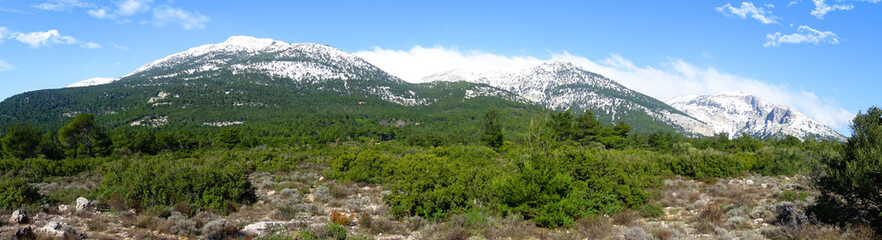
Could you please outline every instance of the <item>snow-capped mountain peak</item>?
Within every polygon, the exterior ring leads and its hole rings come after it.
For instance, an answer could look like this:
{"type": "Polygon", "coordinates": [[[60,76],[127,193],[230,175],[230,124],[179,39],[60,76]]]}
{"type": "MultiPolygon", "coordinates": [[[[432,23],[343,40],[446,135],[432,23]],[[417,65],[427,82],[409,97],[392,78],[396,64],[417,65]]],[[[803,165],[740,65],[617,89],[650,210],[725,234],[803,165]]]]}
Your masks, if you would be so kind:
{"type": "Polygon", "coordinates": [[[670,105],[679,110],[704,122],[716,133],[726,133],[731,138],[737,137],[744,133],[748,135],[761,138],[785,135],[790,135],[802,139],[809,137],[831,138],[841,140],[845,138],[831,128],[816,121],[788,106],[774,104],[744,92],[727,92],[713,95],[692,95],[676,97],[666,101],[670,105]]]}
{"type": "MultiPolygon", "coordinates": [[[[660,101],[627,88],[608,78],[588,71],[568,62],[547,62],[538,65],[520,69],[501,69],[477,70],[455,69],[427,76],[422,80],[427,82],[436,81],[464,81],[485,84],[511,92],[535,104],[555,110],[574,109],[577,113],[586,110],[591,110],[605,122],[611,123],[623,120],[628,121],[648,115],[651,120],[667,126],[680,127],[684,125],[701,125],[704,124],[674,109],[660,101]]],[[[661,131],[664,127],[650,129],[661,131]]]]}
{"type": "Polygon", "coordinates": [[[165,73],[160,76],[176,77],[184,73],[180,71],[168,73],[176,68],[187,68],[187,74],[210,71],[222,68],[231,68],[238,71],[254,71],[263,72],[274,76],[290,78],[294,80],[299,80],[304,78],[315,79],[346,79],[356,77],[355,73],[366,69],[370,71],[382,71],[354,55],[329,46],[312,43],[291,43],[265,38],[258,38],[247,36],[233,36],[220,43],[203,45],[153,61],[140,67],[123,78],[139,75],[150,70],[157,70],[165,73]],[[262,56],[261,58],[246,58],[253,57],[262,56]]]}
{"type": "Polygon", "coordinates": [[[92,78],[68,85],[67,88],[76,87],[84,87],[88,86],[101,85],[113,82],[117,80],[119,80],[119,78],[115,78],[95,77],[97,78],[92,78]]]}

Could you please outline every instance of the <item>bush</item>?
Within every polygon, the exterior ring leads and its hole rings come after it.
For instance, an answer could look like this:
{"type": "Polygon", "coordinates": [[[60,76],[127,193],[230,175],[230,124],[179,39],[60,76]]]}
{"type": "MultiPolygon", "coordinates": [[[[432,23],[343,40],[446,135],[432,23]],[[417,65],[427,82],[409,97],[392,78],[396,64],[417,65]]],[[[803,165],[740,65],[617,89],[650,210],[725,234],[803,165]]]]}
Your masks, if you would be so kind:
{"type": "Polygon", "coordinates": [[[757,152],[757,162],[751,170],[752,172],[767,175],[786,175],[791,176],[805,171],[810,170],[810,165],[807,161],[808,157],[804,150],[791,147],[764,147],[757,152]]]}
{"type": "Polygon", "coordinates": [[[234,210],[238,204],[250,203],[256,200],[255,189],[248,180],[244,170],[236,165],[226,164],[221,162],[211,163],[202,163],[193,159],[169,160],[157,158],[131,160],[127,159],[105,164],[102,170],[104,177],[97,191],[102,198],[108,199],[115,195],[121,197],[127,207],[139,209],[159,205],[170,206],[180,203],[187,203],[193,206],[209,209],[224,214],[234,210]]]}
{"type": "Polygon", "coordinates": [[[335,224],[343,226],[347,226],[351,224],[353,222],[354,218],[354,214],[350,216],[347,216],[344,214],[339,213],[337,210],[332,210],[332,211],[329,217],[330,221],[335,224]]]}
{"type": "Polygon", "coordinates": [[[343,226],[332,223],[328,223],[327,225],[308,231],[303,231],[294,239],[311,240],[326,240],[324,239],[333,240],[345,240],[347,237],[347,230],[343,226]]]}
{"type": "Polygon", "coordinates": [[[664,216],[665,212],[659,205],[655,204],[645,204],[640,210],[641,213],[643,217],[655,218],[664,216]]]}
{"type": "Polygon", "coordinates": [[[453,147],[448,149],[444,148],[439,148],[427,153],[422,153],[410,155],[392,161],[387,166],[391,188],[391,194],[385,196],[384,200],[389,206],[392,213],[398,217],[417,215],[427,218],[434,219],[442,218],[452,211],[470,208],[474,202],[485,202],[489,199],[486,194],[490,179],[497,169],[485,167],[496,163],[492,158],[496,152],[486,147],[453,147]]]}
{"type": "Polygon", "coordinates": [[[28,184],[24,179],[14,178],[7,178],[1,181],[0,182],[0,209],[9,210],[20,207],[24,204],[30,204],[35,203],[40,200],[40,196],[36,189],[28,185],[28,184]]]}
{"type": "Polygon", "coordinates": [[[350,181],[377,183],[381,181],[384,174],[384,167],[391,157],[372,150],[362,151],[362,152],[343,155],[335,159],[331,164],[331,170],[329,175],[333,177],[350,181]]]}

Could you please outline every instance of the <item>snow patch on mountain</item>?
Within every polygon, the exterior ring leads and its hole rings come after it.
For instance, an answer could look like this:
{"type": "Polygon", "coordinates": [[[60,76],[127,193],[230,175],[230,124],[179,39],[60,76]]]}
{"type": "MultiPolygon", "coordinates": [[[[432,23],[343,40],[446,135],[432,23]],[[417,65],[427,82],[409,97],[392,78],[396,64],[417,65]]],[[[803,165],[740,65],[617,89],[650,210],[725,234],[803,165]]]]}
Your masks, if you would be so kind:
{"type": "Polygon", "coordinates": [[[92,78],[68,85],[67,88],[78,87],[83,87],[99,85],[107,84],[113,82],[117,80],[119,80],[119,78],[115,78],[95,77],[97,78],[92,78]]]}
{"type": "Polygon", "coordinates": [[[150,79],[161,85],[163,81],[184,80],[210,78],[230,72],[234,75],[245,76],[244,80],[249,82],[247,74],[260,74],[272,77],[272,81],[287,79],[299,83],[311,84],[328,82],[334,80],[342,81],[342,88],[322,86],[316,89],[343,93],[368,92],[388,101],[403,105],[418,105],[429,104],[434,101],[417,96],[415,93],[387,87],[377,87],[377,84],[353,84],[358,80],[373,80],[380,81],[379,86],[386,84],[405,83],[400,79],[390,75],[353,54],[329,46],[312,43],[288,43],[270,39],[241,36],[234,36],[221,43],[199,46],[146,64],[124,77],[141,77],[150,79]]]}
{"type": "Polygon", "coordinates": [[[730,92],[711,95],[691,95],[678,97],[665,101],[670,105],[679,110],[702,121],[715,133],[726,133],[731,138],[737,137],[744,133],[751,136],[760,137],[767,137],[789,135],[802,139],[813,137],[830,138],[840,140],[845,140],[844,136],[838,133],[831,128],[816,121],[788,106],[773,104],[759,98],[743,92],[730,92]]]}
{"type": "Polygon", "coordinates": [[[691,125],[703,125],[700,121],[678,112],[661,102],[627,88],[614,81],[597,74],[585,70],[567,62],[551,62],[524,69],[512,70],[489,69],[480,71],[459,69],[451,70],[427,76],[422,80],[426,82],[440,81],[449,82],[462,81],[485,84],[513,93],[533,103],[555,110],[564,110],[576,107],[583,109],[591,109],[596,113],[603,113],[611,117],[603,121],[618,121],[628,111],[640,111],[656,119],[674,126],[691,125]]]}
{"type": "Polygon", "coordinates": [[[190,66],[184,71],[162,75],[172,77],[180,73],[191,74],[216,70],[229,65],[241,72],[257,72],[266,73],[274,76],[290,78],[295,81],[300,80],[305,76],[318,79],[329,79],[352,78],[366,69],[379,70],[360,58],[347,52],[324,45],[312,43],[287,43],[271,39],[267,39],[244,36],[234,36],[221,43],[204,45],[157,60],[142,66],[123,77],[136,76],[149,70],[166,69],[182,65],[190,66]],[[242,62],[243,57],[248,60],[242,62]],[[312,61],[303,61],[307,59],[312,61]]]}

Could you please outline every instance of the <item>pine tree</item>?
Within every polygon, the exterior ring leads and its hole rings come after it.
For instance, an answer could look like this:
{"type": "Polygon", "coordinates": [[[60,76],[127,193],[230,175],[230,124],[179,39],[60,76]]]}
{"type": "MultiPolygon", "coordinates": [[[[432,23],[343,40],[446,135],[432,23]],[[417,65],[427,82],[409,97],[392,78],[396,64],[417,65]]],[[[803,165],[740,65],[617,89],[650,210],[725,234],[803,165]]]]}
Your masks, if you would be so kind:
{"type": "Polygon", "coordinates": [[[85,147],[87,152],[90,157],[94,157],[95,136],[99,135],[100,128],[94,121],[94,116],[90,114],[82,114],[76,116],[59,130],[59,140],[66,146],[76,148],[81,144],[85,147]]]}
{"type": "Polygon", "coordinates": [[[550,128],[556,140],[563,141],[570,140],[574,139],[573,118],[573,114],[569,108],[566,112],[553,113],[551,116],[551,121],[548,122],[550,128]]]}
{"type": "Polygon", "coordinates": [[[219,133],[216,137],[216,142],[221,146],[231,149],[237,145],[241,140],[240,132],[234,128],[226,128],[219,133]]]}
{"type": "Polygon", "coordinates": [[[852,134],[843,148],[840,156],[823,160],[826,175],[816,179],[822,192],[821,205],[833,206],[837,209],[830,212],[839,216],[838,221],[854,221],[875,226],[877,231],[882,231],[882,109],[872,107],[864,114],[858,113],[851,125],[852,134]]]}
{"type": "Polygon", "coordinates": [[[501,127],[499,123],[497,111],[494,109],[490,109],[485,113],[484,118],[482,122],[482,131],[483,129],[482,141],[489,145],[490,147],[497,148],[501,147],[503,143],[503,135],[501,127]]]}
{"type": "Polygon", "coordinates": [[[39,147],[41,139],[41,135],[40,131],[28,125],[14,125],[6,128],[6,134],[2,139],[2,146],[4,155],[7,157],[22,159],[35,157],[39,147]]]}
{"type": "Polygon", "coordinates": [[[577,116],[575,119],[574,133],[575,137],[580,143],[585,144],[595,141],[595,138],[599,135],[602,128],[603,127],[598,119],[597,120],[592,111],[586,110],[584,114],[577,116]]]}

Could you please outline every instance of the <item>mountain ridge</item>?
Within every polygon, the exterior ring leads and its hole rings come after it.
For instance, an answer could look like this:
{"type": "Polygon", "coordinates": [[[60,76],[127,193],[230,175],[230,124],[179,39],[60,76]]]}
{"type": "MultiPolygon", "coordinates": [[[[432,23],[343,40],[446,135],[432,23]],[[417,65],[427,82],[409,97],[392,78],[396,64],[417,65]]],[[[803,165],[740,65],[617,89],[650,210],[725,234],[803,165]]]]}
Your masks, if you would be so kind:
{"type": "MultiPolygon", "coordinates": [[[[43,90],[25,93],[0,103],[19,112],[31,111],[33,101],[42,102],[50,106],[43,114],[32,113],[27,115],[43,121],[68,117],[80,113],[116,115],[132,109],[153,113],[122,117],[126,124],[153,119],[163,119],[163,124],[176,121],[175,116],[169,117],[169,109],[207,106],[218,111],[251,107],[273,108],[297,103],[283,97],[290,94],[298,99],[313,101],[308,95],[314,93],[316,97],[366,99],[377,98],[392,104],[404,106],[429,106],[441,102],[449,106],[478,98],[495,98],[520,104],[527,103],[558,111],[573,109],[576,113],[591,109],[599,119],[609,125],[623,120],[642,132],[665,131],[677,131],[688,135],[711,136],[724,131],[732,137],[741,132],[722,127],[722,123],[704,115],[695,118],[695,109],[678,107],[627,88],[613,80],[566,62],[550,62],[522,69],[488,71],[453,69],[424,77],[431,83],[417,84],[409,83],[388,73],[355,55],[326,45],[311,43],[287,43],[273,39],[242,36],[233,36],[220,43],[197,46],[147,63],[119,79],[95,78],[73,84],[66,90],[43,90]],[[252,91],[270,91],[276,102],[263,99],[252,91]],[[90,94],[98,99],[88,100],[79,98],[90,94]],[[455,83],[462,81],[470,84],[440,84],[444,82],[455,83]],[[443,91],[459,91],[456,94],[443,91]],[[98,101],[113,100],[108,103],[98,101]]],[[[771,137],[780,129],[785,134],[797,134],[801,138],[812,134],[842,139],[840,135],[813,120],[800,122],[809,124],[807,129],[789,131],[783,124],[783,117],[776,126],[745,131],[757,137],[771,137]]],[[[196,124],[202,126],[222,122],[246,122],[242,120],[208,114],[214,116],[196,124]]],[[[801,119],[808,118],[789,107],[772,108],[782,113],[792,112],[801,119]]],[[[0,120],[28,118],[23,116],[14,116],[5,109],[0,120]]],[[[758,126],[759,122],[753,121],[751,126],[758,126]]]]}
{"type": "Polygon", "coordinates": [[[726,133],[731,138],[739,136],[743,133],[752,136],[761,138],[776,137],[783,135],[790,135],[802,139],[813,137],[829,138],[844,141],[845,137],[828,126],[822,124],[791,107],[772,103],[745,92],[726,92],[710,95],[689,95],[672,98],[666,101],[670,105],[707,123],[715,133],[726,133]]]}
{"type": "MultiPolygon", "coordinates": [[[[512,92],[538,105],[554,110],[560,111],[571,109],[580,112],[591,109],[599,119],[608,124],[612,124],[624,120],[633,124],[636,118],[656,126],[664,124],[670,127],[655,127],[647,130],[652,131],[668,131],[673,130],[683,132],[684,126],[700,126],[704,124],[699,121],[685,114],[661,101],[628,88],[606,77],[586,70],[568,62],[548,62],[539,65],[521,69],[511,70],[473,70],[455,69],[437,73],[425,77],[420,81],[464,81],[485,84],[512,92]]],[[[707,135],[713,135],[707,132],[698,132],[707,135]]]]}

